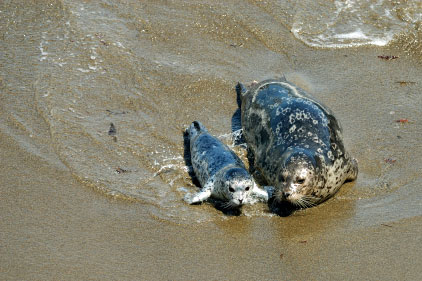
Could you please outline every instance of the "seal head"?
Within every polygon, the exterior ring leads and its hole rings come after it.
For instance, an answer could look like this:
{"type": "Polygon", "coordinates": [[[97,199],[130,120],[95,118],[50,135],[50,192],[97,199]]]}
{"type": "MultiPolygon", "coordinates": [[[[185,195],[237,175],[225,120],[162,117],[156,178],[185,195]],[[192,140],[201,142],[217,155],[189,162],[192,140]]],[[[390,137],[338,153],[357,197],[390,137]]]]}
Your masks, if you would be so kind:
{"type": "Polygon", "coordinates": [[[320,165],[318,164],[319,158],[314,156],[311,152],[306,150],[296,149],[295,151],[286,153],[283,156],[282,164],[280,165],[280,169],[274,181],[275,190],[274,195],[275,202],[287,201],[296,207],[303,208],[314,206],[318,202],[322,200],[321,196],[317,192],[319,187],[323,186],[325,183],[324,179],[319,172],[320,170],[320,165]]]}
{"type": "Polygon", "coordinates": [[[224,198],[227,202],[226,207],[228,209],[238,207],[246,203],[249,203],[255,183],[249,173],[243,168],[234,167],[228,169],[224,171],[222,176],[216,184],[221,186],[223,191],[225,192],[221,192],[221,197],[226,197],[224,198]]]}

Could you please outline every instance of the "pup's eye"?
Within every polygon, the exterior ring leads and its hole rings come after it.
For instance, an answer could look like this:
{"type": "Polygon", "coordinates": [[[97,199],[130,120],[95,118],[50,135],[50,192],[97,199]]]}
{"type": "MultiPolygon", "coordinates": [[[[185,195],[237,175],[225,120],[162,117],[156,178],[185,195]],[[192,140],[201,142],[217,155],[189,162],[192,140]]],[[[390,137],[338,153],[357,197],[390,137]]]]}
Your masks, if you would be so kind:
{"type": "Polygon", "coordinates": [[[247,191],[251,188],[248,186],[244,189],[247,191]]]}
{"type": "Polygon", "coordinates": [[[232,192],[236,191],[233,189],[235,188],[230,187],[229,186],[229,191],[232,192]]]}
{"type": "Polygon", "coordinates": [[[303,184],[305,181],[305,179],[301,178],[300,178],[295,181],[299,184],[303,184]]]}

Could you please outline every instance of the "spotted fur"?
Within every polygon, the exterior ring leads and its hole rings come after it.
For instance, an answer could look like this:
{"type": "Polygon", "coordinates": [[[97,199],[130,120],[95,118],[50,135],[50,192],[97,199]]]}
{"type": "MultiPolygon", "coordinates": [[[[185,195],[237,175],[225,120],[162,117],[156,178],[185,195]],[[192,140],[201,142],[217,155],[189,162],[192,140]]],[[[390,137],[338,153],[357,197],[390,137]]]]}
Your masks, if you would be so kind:
{"type": "Polygon", "coordinates": [[[224,144],[215,137],[208,133],[207,129],[199,121],[194,121],[187,130],[187,134],[190,142],[191,161],[194,172],[202,188],[198,193],[192,195],[187,193],[184,200],[190,204],[199,203],[211,197],[215,199],[223,201],[223,208],[228,209],[237,208],[246,203],[252,203],[258,199],[268,201],[268,193],[260,189],[246,169],[244,164],[238,156],[224,144]]]}
{"type": "Polygon", "coordinates": [[[237,89],[241,104],[241,119],[243,132],[251,157],[252,163],[268,184],[274,187],[273,202],[278,203],[289,202],[301,208],[311,207],[324,201],[336,193],[342,184],[346,181],[356,179],[358,171],[357,161],[349,156],[344,147],[342,139],[342,130],[340,124],[328,108],[310,96],[303,90],[283,79],[277,80],[267,80],[251,86],[248,90],[242,85],[238,84],[237,89]]]}

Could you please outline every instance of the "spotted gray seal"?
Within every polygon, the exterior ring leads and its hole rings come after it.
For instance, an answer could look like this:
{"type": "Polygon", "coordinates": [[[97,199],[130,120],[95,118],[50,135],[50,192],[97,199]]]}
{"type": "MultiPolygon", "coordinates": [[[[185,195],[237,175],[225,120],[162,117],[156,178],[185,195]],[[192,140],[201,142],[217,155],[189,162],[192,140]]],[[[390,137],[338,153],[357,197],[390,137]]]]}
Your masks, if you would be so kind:
{"type": "Polygon", "coordinates": [[[344,182],[356,179],[358,171],[357,161],[346,152],[342,138],[342,129],[338,121],[330,110],[320,102],[308,95],[305,91],[283,79],[273,79],[254,84],[248,90],[240,83],[236,86],[241,113],[241,122],[244,136],[250,155],[251,163],[262,176],[267,184],[274,187],[274,192],[271,198],[272,206],[277,212],[277,206],[287,203],[300,208],[311,207],[324,201],[336,193],[344,182]]]}
{"type": "Polygon", "coordinates": [[[268,193],[258,187],[252,177],[246,169],[241,159],[228,147],[215,137],[211,135],[203,125],[199,121],[194,121],[187,130],[186,133],[190,143],[190,150],[192,166],[195,174],[202,188],[197,194],[187,194],[184,200],[190,204],[199,203],[211,197],[215,199],[223,201],[222,208],[227,209],[239,208],[242,204],[251,203],[259,199],[266,201],[268,200],[268,193]]]}

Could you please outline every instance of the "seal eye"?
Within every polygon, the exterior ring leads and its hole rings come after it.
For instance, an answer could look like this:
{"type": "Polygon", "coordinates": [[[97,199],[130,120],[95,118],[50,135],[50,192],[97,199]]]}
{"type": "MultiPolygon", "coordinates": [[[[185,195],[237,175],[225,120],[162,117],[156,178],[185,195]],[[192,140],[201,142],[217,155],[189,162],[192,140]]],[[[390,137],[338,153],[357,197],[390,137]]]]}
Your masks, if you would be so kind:
{"type": "Polygon", "coordinates": [[[303,184],[305,181],[306,180],[302,178],[298,178],[296,181],[296,183],[301,184],[303,184]]]}
{"type": "Polygon", "coordinates": [[[229,191],[232,192],[236,191],[233,189],[235,188],[230,187],[229,186],[229,191]]]}
{"type": "Polygon", "coordinates": [[[248,186],[244,189],[247,191],[251,188],[248,186]]]}

